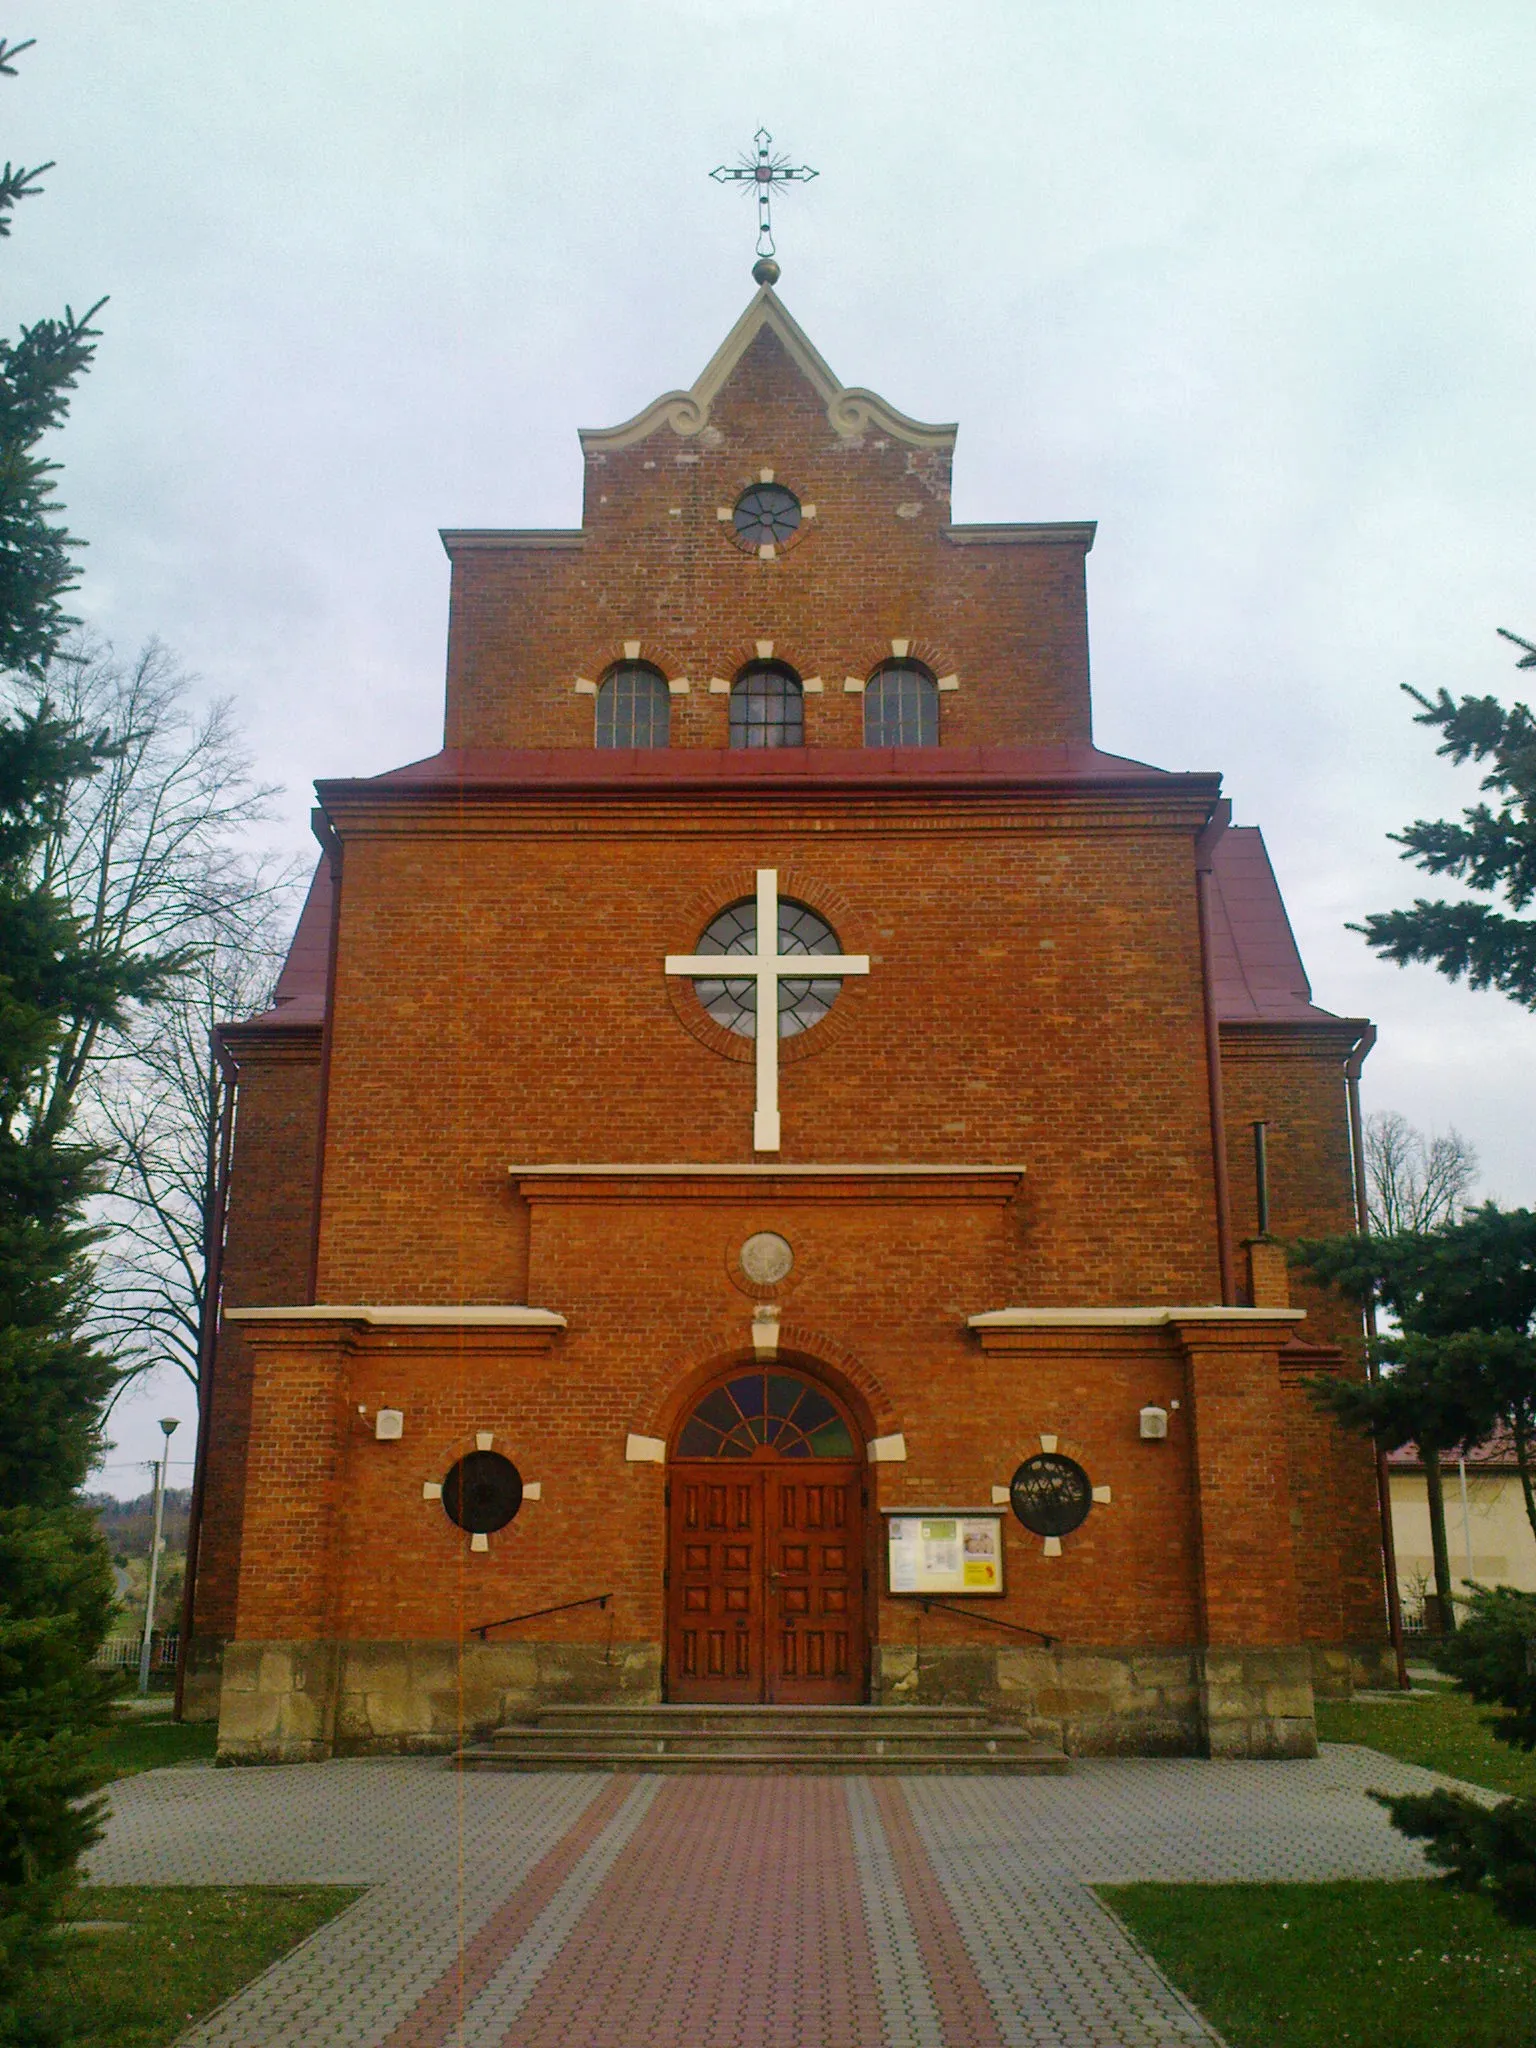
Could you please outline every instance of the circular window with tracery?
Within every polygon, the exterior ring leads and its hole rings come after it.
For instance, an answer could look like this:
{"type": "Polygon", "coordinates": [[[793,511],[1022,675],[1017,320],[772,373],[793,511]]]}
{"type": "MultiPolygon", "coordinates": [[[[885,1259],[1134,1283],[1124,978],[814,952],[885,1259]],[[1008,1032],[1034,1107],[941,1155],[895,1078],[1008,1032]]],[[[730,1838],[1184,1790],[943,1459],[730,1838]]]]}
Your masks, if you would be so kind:
{"type": "MultiPolygon", "coordinates": [[[[842,977],[807,975],[778,981],[778,1035],[782,1039],[803,1033],[826,1016],[842,989],[842,977]]],[[[693,985],[699,1001],[712,1020],[741,1037],[756,1038],[757,978],[736,978],[723,971],[719,978],[695,978],[693,985]]],[[[778,904],[778,953],[809,955],[840,953],[838,938],[828,923],[807,906],[781,898],[778,904]]],[[[757,954],[757,904],[748,898],[719,913],[704,930],[695,949],[697,955],[757,954]]]]}
{"type": "Polygon", "coordinates": [[[498,1452],[477,1450],[466,1455],[453,1466],[442,1483],[442,1506],[451,1521],[473,1535],[491,1535],[511,1522],[521,1507],[524,1489],[517,1466],[498,1452]]]}
{"type": "Polygon", "coordinates": [[[777,550],[787,545],[799,531],[802,517],[801,505],[795,494],[777,483],[761,482],[751,486],[740,495],[732,509],[731,530],[735,543],[746,551],[755,553],[766,547],[777,550]]]}
{"type": "Polygon", "coordinates": [[[829,1397],[818,1387],[795,1374],[766,1369],[742,1373],[710,1391],[696,1405],[679,1434],[674,1455],[679,1458],[747,1458],[762,1450],[786,1458],[853,1458],[858,1454],[850,1426],[829,1397]]]}
{"type": "Polygon", "coordinates": [[[1020,1464],[1011,1479],[1010,1498],[1013,1512],[1022,1525],[1036,1535],[1058,1538],[1077,1529],[1086,1519],[1092,1504],[1092,1486],[1086,1470],[1074,1460],[1059,1453],[1039,1453],[1020,1464]]]}

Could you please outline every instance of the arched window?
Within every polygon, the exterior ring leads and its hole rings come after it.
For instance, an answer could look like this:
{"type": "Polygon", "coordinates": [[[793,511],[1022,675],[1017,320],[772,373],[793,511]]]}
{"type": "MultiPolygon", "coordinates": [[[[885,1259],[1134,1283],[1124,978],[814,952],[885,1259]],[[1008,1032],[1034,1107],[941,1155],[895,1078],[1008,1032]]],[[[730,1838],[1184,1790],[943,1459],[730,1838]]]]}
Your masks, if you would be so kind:
{"type": "Polygon", "coordinates": [[[703,1396],[679,1433],[674,1456],[681,1458],[749,1458],[762,1446],[785,1458],[854,1458],[858,1453],[850,1426],[829,1397],[809,1381],[787,1371],[758,1369],[745,1371],[703,1396]]]}
{"type": "Polygon", "coordinates": [[[864,739],[867,747],[931,746],[938,745],[938,696],[935,678],[924,665],[910,660],[896,660],[883,664],[868,681],[864,694],[864,739]]]}
{"type": "Polygon", "coordinates": [[[729,708],[730,746],[734,748],[799,747],[803,745],[803,694],[798,676],[784,664],[771,661],[755,661],[742,670],[732,686],[729,708]]]}
{"type": "Polygon", "coordinates": [[[670,694],[665,677],[648,663],[626,662],[612,667],[599,688],[596,704],[595,744],[601,748],[645,748],[669,746],[670,694]]]}

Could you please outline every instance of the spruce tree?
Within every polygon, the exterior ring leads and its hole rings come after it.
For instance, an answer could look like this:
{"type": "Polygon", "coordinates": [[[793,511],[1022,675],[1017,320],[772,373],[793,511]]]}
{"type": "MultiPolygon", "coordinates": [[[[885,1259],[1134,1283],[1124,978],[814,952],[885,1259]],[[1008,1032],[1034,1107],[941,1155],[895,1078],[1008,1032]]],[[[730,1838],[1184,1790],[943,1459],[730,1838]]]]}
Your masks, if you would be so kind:
{"type": "MultiPolygon", "coordinates": [[[[32,692],[31,704],[0,719],[0,2043],[45,2042],[35,1976],[54,1947],[50,1925],[98,1822],[90,1794],[101,1779],[96,1755],[113,1687],[90,1663],[114,1603],[108,1559],[79,1489],[100,1448],[101,1415],[114,1370],[81,1334],[91,1275],[81,1209],[95,1182],[96,1158],[42,1113],[44,1079],[59,1042],[82,1016],[114,1021],[128,1003],[156,993],[167,963],[93,950],[48,887],[37,855],[71,789],[103,764],[104,746],[55,715],[46,695],[46,673],[70,624],[63,602],[77,578],[73,539],[55,517],[54,465],[37,451],[44,434],[64,421],[72,390],[95,350],[91,313],[42,320],[0,344],[0,667],[32,692]]],[[[0,236],[19,200],[36,193],[41,169],[0,172],[0,236]]],[[[0,75],[11,76],[21,45],[0,44],[0,75]]]]}
{"type": "MultiPolygon", "coordinates": [[[[1438,753],[1460,766],[1470,760],[1489,764],[1480,786],[1498,800],[1465,809],[1461,821],[1419,820],[1391,838],[1405,849],[1403,857],[1431,874],[1450,876],[1490,902],[1417,899],[1410,909],[1372,914],[1356,927],[1375,951],[1400,965],[1422,961],[1452,980],[1464,978],[1472,988],[1494,988],[1528,1009],[1536,1009],[1536,918],[1509,914],[1496,906],[1501,898],[1509,911],[1526,912],[1536,897],[1536,720],[1523,702],[1507,708],[1492,696],[1452,698],[1444,688],[1432,699],[1404,685],[1421,708],[1414,722],[1441,731],[1438,753]]],[[[1523,650],[1518,668],[1536,668],[1536,646],[1501,628],[1500,634],[1523,650]]]]}

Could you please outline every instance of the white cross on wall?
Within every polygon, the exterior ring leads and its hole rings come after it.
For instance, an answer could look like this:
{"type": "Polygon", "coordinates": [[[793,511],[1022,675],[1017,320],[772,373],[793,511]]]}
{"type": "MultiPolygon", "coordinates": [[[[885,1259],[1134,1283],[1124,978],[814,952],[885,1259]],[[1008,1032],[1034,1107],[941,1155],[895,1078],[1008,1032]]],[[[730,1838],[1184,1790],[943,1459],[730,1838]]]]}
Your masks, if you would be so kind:
{"type": "Polygon", "coordinates": [[[754,979],[756,984],[755,1029],[756,1098],[753,1145],[755,1151],[780,1150],[780,1120],[778,1100],[779,988],[780,979],[838,978],[869,973],[869,956],[779,952],[778,870],[756,870],[756,921],[755,952],[665,957],[665,972],[695,979],[754,979]]]}

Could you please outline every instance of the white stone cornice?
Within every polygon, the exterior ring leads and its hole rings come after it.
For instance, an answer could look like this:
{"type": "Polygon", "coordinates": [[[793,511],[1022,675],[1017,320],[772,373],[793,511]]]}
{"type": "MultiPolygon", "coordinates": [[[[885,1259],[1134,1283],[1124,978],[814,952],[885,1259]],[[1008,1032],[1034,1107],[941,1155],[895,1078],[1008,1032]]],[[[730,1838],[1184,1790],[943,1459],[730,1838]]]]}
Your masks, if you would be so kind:
{"type": "Polygon", "coordinates": [[[1305,1309],[1196,1305],[1192,1306],[1078,1307],[1046,1308],[1014,1307],[968,1316],[966,1326],[977,1330],[1156,1327],[1195,1322],[1240,1324],[1304,1321],[1305,1309]]]}
{"type": "MultiPolygon", "coordinates": [[[[1022,1177],[1027,1168],[1016,1164],[928,1164],[848,1163],[795,1164],[747,1162],[737,1164],[672,1162],[611,1163],[552,1163],[512,1165],[506,1170],[511,1178],[559,1178],[596,1177],[611,1178],[719,1176],[735,1178],[744,1176],[793,1177],[867,1177],[938,1176],[963,1179],[985,1176],[1022,1177]]],[[[1004,1310],[999,1314],[1027,1313],[1004,1310]]]]}
{"type": "Polygon", "coordinates": [[[305,1305],[229,1308],[223,1311],[224,1320],[236,1322],[358,1322],[373,1327],[394,1326],[417,1327],[498,1327],[548,1329],[566,1328],[566,1318],[556,1312],[520,1305],[361,1305],[313,1304],[305,1305]]]}
{"type": "Polygon", "coordinates": [[[952,525],[942,528],[943,536],[950,544],[960,546],[1068,545],[1091,549],[1096,533],[1096,521],[952,525]]]}

